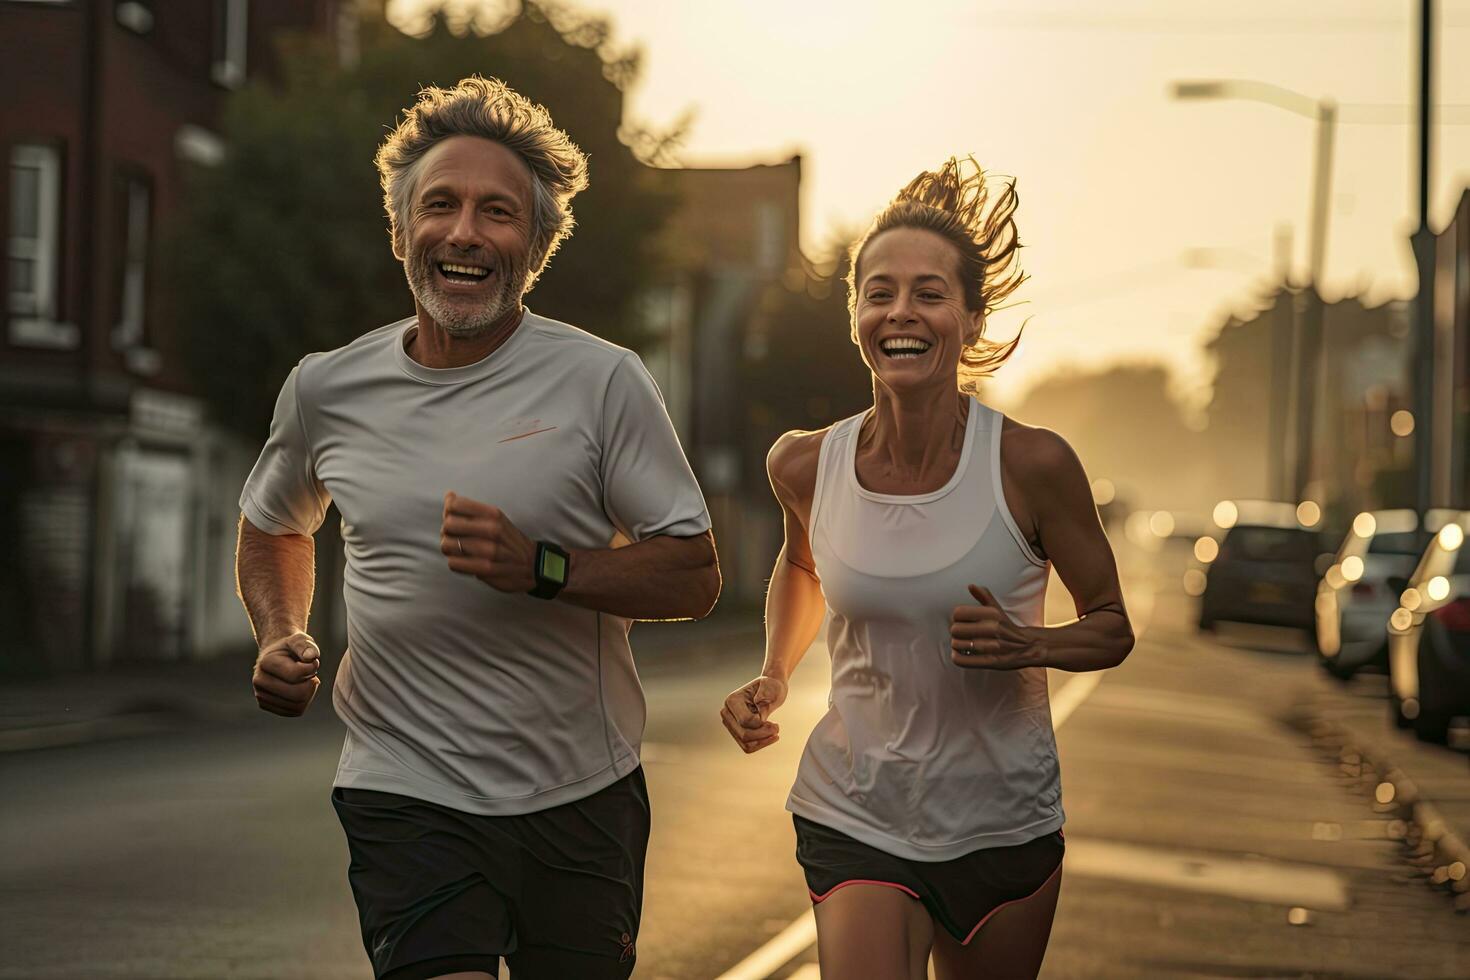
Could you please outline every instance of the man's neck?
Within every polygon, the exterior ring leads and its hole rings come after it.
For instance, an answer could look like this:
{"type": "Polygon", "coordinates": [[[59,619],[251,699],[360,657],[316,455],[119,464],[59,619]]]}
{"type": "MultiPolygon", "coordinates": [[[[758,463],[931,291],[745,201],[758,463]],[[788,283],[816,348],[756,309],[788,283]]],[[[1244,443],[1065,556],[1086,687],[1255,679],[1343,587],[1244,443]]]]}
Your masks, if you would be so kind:
{"type": "Polygon", "coordinates": [[[420,305],[417,310],[418,327],[406,346],[406,351],[413,360],[425,367],[437,369],[462,367],[484,359],[505,343],[518,327],[524,315],[524,308],[518,303],[515,308],[484,332],[471,337],[454,337],[440,327],[420,305]]]}

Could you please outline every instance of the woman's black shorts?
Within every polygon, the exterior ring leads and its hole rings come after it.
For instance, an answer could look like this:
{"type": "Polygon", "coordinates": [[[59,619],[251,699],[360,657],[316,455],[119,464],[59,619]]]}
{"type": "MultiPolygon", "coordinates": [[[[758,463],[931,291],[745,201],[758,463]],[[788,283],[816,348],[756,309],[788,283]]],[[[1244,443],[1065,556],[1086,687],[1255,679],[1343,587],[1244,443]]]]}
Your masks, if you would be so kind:
{"type": "Polygon", "coordinates": [[[623,980],[632,974],[640,916],[650,810],[642,768],[588,797],[527,815],[482,816],[395,794],[338,787],[331,798],[346,833],[351,859],[348,876],[357,905],[364,944],[378,980],[419,980],[459,971],[484,971],[495,977],[503,955],[517,977],[623,980]]]}
{"type": "Polygon", "coordinates": [[[894,887],[921,901],[935,922],[961,944],[968,944],[992,914],[1002,907],[1027,898],[1039,891],[1061,867],[1065,849],[1061,830],[1018,845],[977,850],[948,861],[929,862],[910,860],[892,855],[824,826],[794,815],[797,841],[797,859],[803,868],[813,903],[819,903],[842,887],[855,884],[874,884],[894,887]]]}

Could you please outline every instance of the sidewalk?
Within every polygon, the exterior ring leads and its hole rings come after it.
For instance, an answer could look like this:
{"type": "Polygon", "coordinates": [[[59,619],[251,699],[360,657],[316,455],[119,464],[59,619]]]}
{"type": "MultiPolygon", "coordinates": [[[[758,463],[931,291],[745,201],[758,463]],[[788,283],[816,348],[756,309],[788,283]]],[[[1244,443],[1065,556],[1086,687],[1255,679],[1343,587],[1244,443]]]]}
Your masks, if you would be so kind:
{"type": "MultiPolygon", "coordinates": [[[[121,665],[104,670],[49,678],[8,681],[0,685],[0,754],[51,748],[175,731],[203,725],[236,723],[259,715],[250,687],[254,650],[246,646],[235,654],[204,661],[121,665]]],[[[658,660],[680,649],[702,656],[718,656],[723,641],[737,636],[759,635],[761,620],[757,612],[733,610],[701,622],[634,624],[632,646],[640,670],[658,669],[658,660]]],[[[321,677],[328,689],[339,661],[336,657],[325,655],[321,677]]]]}
{"type": "Polygon", "coordinates": [[[1386,677],[1365,674],[1347,686],[1325,679],[1299,704],[1298,724],[1324,752],[1336,755],[1343,778],[1372,801],[1377,811],[1393,818],[1389,832],[1403,840],[1409,862],[1433,886],[1445,889],[1453,898],[1456,912],[1470,913],[1470,753],[1418,741],[1411,732],[1395,728],[1386,701],[1380,696],[1386,677]]]}

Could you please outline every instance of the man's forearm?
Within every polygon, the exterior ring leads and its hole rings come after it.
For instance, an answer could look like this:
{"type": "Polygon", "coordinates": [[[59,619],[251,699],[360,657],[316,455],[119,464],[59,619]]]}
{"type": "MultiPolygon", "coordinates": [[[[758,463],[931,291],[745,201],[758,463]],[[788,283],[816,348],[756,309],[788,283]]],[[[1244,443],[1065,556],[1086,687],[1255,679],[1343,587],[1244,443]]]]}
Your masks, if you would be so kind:
{"type": "Polygon", "coordinates": [[[568,583],[557,597],[571,604],[626,618],[641,620],[701,619],[709,613],[718,597],[721,583],[712,534],[687,538],[656,536],[617,549],[571,550],[568,583]]]}
{"type": "Polygon", "coordinates": [[[314,540],[304,535],[272,535],[258,529],[242,516],[240,523],[236,561],[237,591],[244,605],[259,647],[263,648],[297,631],[306,631],[314,585],[314,540]]]}

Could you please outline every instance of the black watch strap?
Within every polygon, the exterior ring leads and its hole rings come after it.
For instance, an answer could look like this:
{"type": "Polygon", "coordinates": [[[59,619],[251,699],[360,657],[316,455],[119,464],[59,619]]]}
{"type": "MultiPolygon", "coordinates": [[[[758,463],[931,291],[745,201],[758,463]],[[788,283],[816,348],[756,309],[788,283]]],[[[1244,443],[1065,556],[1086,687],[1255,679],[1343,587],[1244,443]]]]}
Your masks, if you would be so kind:
{"type": "Polygon", "coordinates": [[[569,576],[570,564],[568,552],[556,545],[545,541],[538,541],[534,562],[535,587],[527,593],[533,597],[549,600],[554,598],[566,584],[569,576]]]}

